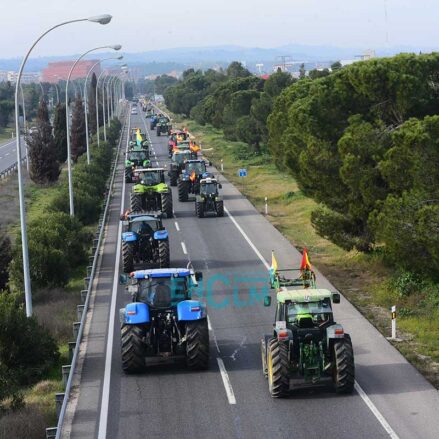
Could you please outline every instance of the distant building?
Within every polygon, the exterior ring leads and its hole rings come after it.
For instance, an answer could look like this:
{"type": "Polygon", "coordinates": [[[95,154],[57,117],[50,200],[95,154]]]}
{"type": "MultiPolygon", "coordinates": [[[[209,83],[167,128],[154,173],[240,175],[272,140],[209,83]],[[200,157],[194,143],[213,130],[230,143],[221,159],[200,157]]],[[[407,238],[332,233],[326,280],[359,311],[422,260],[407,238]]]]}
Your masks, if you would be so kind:
{"type": "Polygon", "coordinates": [[[4,82],[8,81],[8,72],[6,71],[0,71],[0,82],[4,82]]]}
{"type": "MultiPolygon", "coordinates": [[[[60,62],[52,62],[47,65],[49,66],[42,70],[42,77],[41,82],[56,83],[61,80],[67,80],[69,72],[75,61],[62,61],[60,62]]],[[[71,79],[76,79],[85,78],[90,70],[94,64],[95,64],[100,60],[83,60],[79,61],[72,73],[71,79]]],[[[101,72],[100,62],[94,67],[93,72],[98,76],[101,72]]]]}
{"type": "MultiPolygon", "coordinates": [[[[40,74],[37,72],[23,72],[21,78],[21,83],[24,84],[34,83],[39,82],[40,78],[40,74]]],[[[0,81],[9,81],[9,82],[13,83],[17,82],[18,72],[12,71],[3,71],[1,72],[0,73],[0,81]]]]}

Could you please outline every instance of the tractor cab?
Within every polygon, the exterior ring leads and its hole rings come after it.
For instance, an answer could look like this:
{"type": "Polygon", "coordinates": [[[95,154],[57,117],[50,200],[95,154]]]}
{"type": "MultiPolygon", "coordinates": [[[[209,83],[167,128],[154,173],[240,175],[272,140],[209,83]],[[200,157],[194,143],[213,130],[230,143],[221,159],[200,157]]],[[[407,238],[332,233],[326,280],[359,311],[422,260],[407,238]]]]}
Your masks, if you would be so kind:
{"type": "Polygon", "coordinates": [[[207,176],[206,165],[206,163],[202,160],[188,160],[185,164],[183,172],[188,175],[190,178],[193,174],[194,175],[198,177],[203,176],[207,176]]]}
{"type": "Polygon", "coordinates": [[[164,172],[164,168],[143,168],[141,169],[137,169],[134,173],[136,179],[141,185],[146,186],[155,186],[161,183],[165,182],[164,172]]]}
{"type": "Polygon", "coordinates": [[[145,168],[150,166],[150,160],[149,150],[147,149],[143,149],[138,151],[136,150],[130,151],[127,153],[126,160],[126,165],[129,165],[137,167],[137,166],[141,166],[145,168]]]}
{"type": "Polygon", "coordinates": [[[200,195],[203,197],[214,197],[218,196],[218,189],[222,189],[222,185],[214,178],[209,177],[201,180],[200,181],[200,195]]]}
{"type": "Polygon", "coordinates": [[[200,189],[199,193],[196,197],[195,204],[195,212],[198,217],[201,218],[205,217],[208,213],[213,213],[220,217],[224,216],[224,206],[222,197],[219,194],[219,190],[223,187],[214,177],[210,177],[200,179],[200,189]]]}

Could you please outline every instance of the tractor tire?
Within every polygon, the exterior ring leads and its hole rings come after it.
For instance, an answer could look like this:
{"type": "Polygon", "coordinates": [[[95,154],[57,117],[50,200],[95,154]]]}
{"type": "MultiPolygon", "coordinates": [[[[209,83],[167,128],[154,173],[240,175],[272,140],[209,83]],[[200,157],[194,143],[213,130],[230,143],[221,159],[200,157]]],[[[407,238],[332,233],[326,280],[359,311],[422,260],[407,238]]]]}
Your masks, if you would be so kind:
{"type": "Polygon", "coordinates": [[[170,186],[174,187],[178,185],[177,184],[178,177],[177,173],[173,172],[171,172],[170,179],[170,186]]]}
{"type": "Polygon", "coordinates": [[[151,122],[150,126],[150,130],[154,130],[154,126],[151,122]]]}
{"type": "Polygon", "coordinates": [[[130,170],[126,169],[125,170],[125,182],[127,183],[131,183],[132,181],[131,174],[130,170]]]}
{"type": "Polygon", "coordinates": [[[123,324],[121,328],[121,349],[122,369],[126,374],[143,372],[146,368],[144,356],[144,352],[145,352],[142,340],[144,336],[144,332],[142,328],[136,325],[129,325],[123,324]]]}
{"type": "Polygon", "coordinates": [[[288,364],[288,352],[287,347],[284,343],[280,343],[275,337],[269,341],[267,359],[268,378],[269,392],[273,398],[279,398],[287,396],[289,391],[288,364]]]}
{"type": "Polygon", "coordinates": [[[140,212],[143,210],[142,207],[142,194],[132,193],[130,195],[130,203],[131,211],[134,212],[140,212]]]}
{"type": "Polygon", "coordinates": [[[161,240],[158,242],[159,262],[159,268],[169,268],[170,266],[170,252],[169,241],[167,240],[161,240]]]}
{"type": "Polygon", "coordinates": [[[162,212],[166,213],[168,219],[173,217],[173,209],[172,192],[168,192],[166,193],[162,193],[161,196],[161,208],[162,212]]]}
{"type": "Polygon", "coordinates": [[[216,205],[217,211],[217,216],[219,217],[223,217],[224,215],[224,204],[223,200],[219,200],[221,201],[217,201],[216,205]]]}
{"type": "Polygon", "coordinates": [[[202,202],[196,201],[195,204],[195,211],[198,218],[203,218],[204,216],[204,206],[202,202]]]}
{"type": "Polygon", "coordinates": [[[158,128],[156,130],[156,135],[159,136],[161,135],[161,130],[162,129],[158,128]]]}
{"type": "Polygon", "coordinates": [[[353,349],[351,339],[349,335],[346,333],[343,340],[335,341],[333,347],[334,350],[333,355],[334,362],[333,373],[333,381],[336,393],[341,394],[349,394],[353,392],[355,380],[355,369],[353,349]]]}
{"type": "Polygon", "coordinates": [[[186,346],[186,363],[188,368],[192,370],[204,370],[208,368],[209,358],[209,335],[207,319],[187,322],[186,327],[186,335],[187,339],[186,346]]]}
{"type": "Polygon", "coordinates": [[[184,202],[188,201],[188,185],[186,181],[181,180],[179,181],[178,182],[178,197],[180,202],[184,202]]]}
{"type": "Polygon", "coordinates": [[[133,248],[132,244],[131,244],[127,242],[123,242],[122,245],[122,252],[123,272],[125,273],[129,273],[133,271],[134,269],[134,261],[133,248]]]}

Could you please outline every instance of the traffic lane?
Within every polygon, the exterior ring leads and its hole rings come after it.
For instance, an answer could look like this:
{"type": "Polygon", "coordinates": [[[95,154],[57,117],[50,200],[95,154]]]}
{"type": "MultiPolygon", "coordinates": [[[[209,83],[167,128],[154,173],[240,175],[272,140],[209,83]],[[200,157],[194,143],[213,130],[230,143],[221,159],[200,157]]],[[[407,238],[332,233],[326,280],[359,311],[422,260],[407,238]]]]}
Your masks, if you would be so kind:
{"type": "MultiPolygon", "coordinates": [[[[439,431],[439,419],[437,415],[439,408],[439,396],[437,391],[386,339],[348,300],[342,298],[341,304],[334,306],[335,319],[343,324],[347,332],[351,334],[355,353],[357,381],[389,423],[401,437],[413,437],[421,433],[424,438],[436,438],[439,431]]],[[[271,263],[271,250],[274,249],[279,268],[298,267],[302,256],[278,230],[274,228],[232,184],[222,177],[225,206],[244,230],[251,241],[257,243],[257,247],[269,264],[271,263]]],[[[319,286],[335,291],[337,289],[317,270],[317,282],[319,286]]],[[[312,264],[312,251],[310,257],[312,264]]]]}
{"type": "MultiPolygon", "coordinates": [[[[267,407],[273,407],[272,399],[268,394],[267,382],[263,379],[262,373],[259,344],[262,334],[271,332],[274,311],[269,312],[260,305],[244,306],[250,295],[245,283],[237,291],[230,285],[231,279],[236,273],[253,276],[262,277],[266,284],[268,279],[266,267],[260,262],[234,226],[228,218],[207,218],[199,220],[195,216],[193,202],[179,203],[176,190],[174,187],[174,209],[178,218],[182,234],[186,237],[187,247],[195,267],[203,270],[205,277],[205,284],[216,277],[218,281],[211,291],[204,292],[216,340],[227,368],[231,368],[229,373],[234,388],[238,382],[236,394],[237,405],[234,409],[240,413],[240,396],[245,400],[241,421],[248,424],[240,433],[246,437],[265,437],[265,428],[268,433],[273,431],[273,424],[282,426],[281,417],[289,414],[292,408],[288,404],[282,405],[286,411],[280,416],[278,406],[266,417],[260,414],[262,410],[267,412],[267,407]],[[262,422],[255,421],[255,417],[262,422]]],[[[323,393],[331,397],[331,409],[327,409],[327,398],[321,399],[321,393],[316,392],[309,416],[324,405],[325,421],[337,416],[342,409],[348,418],[353,417],[358,421],[350,424],[352,428],[336,429],[335,433],[340,437],[372,437],[386,437],[385,432],[361,400],[356,394],[340,398],[332,392],[323,393]],[[346,403],[345,398],[350,398],[349,408],[352,412],[350,417],[345,407],[346,403]]],[[[319,435],[326,433],[328,428],[327,422],[323,422],[318,429],[314,424],[313,431],[318,431],[319,435]]],[[[287,428],[287,435],[292,434],[291,430],[287,428]]],[[[302,434],[310,434],[305,429],[302,434]]],[[[259,294],[260,300],[264,294],[259,294]]],[[[161,146],[163,151],[164,141],[161,146]]]]}
{"type": "MultiPolygon", "coordinates": [[[[228,412],[229,408],[225,399],[210,399],[211,395],[224,392],[220,376],[215,369],[215,357],[211,358],[211,368],[207,373],[191,372],[178,365],[150,368],[146,374],[138,375],[125,375],[121,369],[120,346],[120,326],[116,323],[113,346],[109,425],[106,437],[113,438],[126,437],[127,433],[139,437],[148,430],[148,437],[223,437],[235,437],[228,412]],[[222,421],[217,423],[219,428],[217,436],[212,432],[212,420],[216,416],[222,421]]],[[[171,258],[171,265],[187,267],[188,258],[183,251],[174,220],[164,220],[165,225],[170,232],[171,258]]],[[[118,290],[117,310],[131,300],[121,285],[118,290]]],[[[129,207],[129,195],[132,185],[126,185],[126,208],[129,207]]],[[[139,122],[135,119],[134,124],[139,122]]]]}

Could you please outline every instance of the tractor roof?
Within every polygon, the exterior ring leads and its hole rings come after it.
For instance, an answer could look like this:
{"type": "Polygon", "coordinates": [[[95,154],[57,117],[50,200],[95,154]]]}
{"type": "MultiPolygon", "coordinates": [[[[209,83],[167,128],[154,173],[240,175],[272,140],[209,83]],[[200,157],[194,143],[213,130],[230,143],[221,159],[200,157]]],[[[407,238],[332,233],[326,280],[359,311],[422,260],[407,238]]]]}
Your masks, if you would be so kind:
{"type": "Polygon", "coordinates": [[[136,271],[130,274],[130,276],[136,279],[146,279],[151,277],[154,278],[179,277],[186,277],[194,274],[193,270],[185,268],[162,268],[160,269],[154,269],[142,270],[136,271]]]}
{"type": "Polygon", "coordinates": [[[296,302],[317,302],[328,298],[332,299],[332,294],[329,290],[325,289],[295,289],[291,287],[281,287],[277,294],[277,301],[281,303],[285,303],[287,301],[296,302]]]}
{"type": "Polygon", "coordinates": [[[162,168],[138,168],[134,171],[137,173],[144,172],[150,172],[163,171],[166,169],[162,168]]]}
{"type": "Polygon", "coordinates": [[[139,222],[151,221],[155,221],[160,220],[160,218],[156,216],[146,215],[144,214],[140,216],[134,216],[134,217],[130,215],[129,217],[129,221],[132,223],[139,222]]]}
{"type": "Polygon", "coordinates": [[[216,178],[212,177],[207,177],[200,180],[201,185],[202,184],[211,184],[215,183],[216,185],[217,181],[216,178]]]}
{"type": "Polygon", "coordinates": [[[205,163],[205,161],[200,159],[195,159],[191,160],[187,160],[186,163],[205,163]]]}

